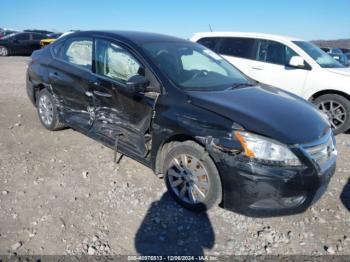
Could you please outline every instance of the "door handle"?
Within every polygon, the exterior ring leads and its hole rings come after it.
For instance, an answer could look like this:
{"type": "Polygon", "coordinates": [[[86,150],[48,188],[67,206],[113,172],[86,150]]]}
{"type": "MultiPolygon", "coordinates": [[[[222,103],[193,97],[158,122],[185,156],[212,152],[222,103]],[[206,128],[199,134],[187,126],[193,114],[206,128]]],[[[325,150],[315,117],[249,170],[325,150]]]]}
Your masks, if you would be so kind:
{"type": "Polygon", "coordinates": [[[94,86],[99,86],[102,84],[98,81],[89,81],[90,84],[94,86]]]}
{"type": "Polygon", "coordinates": [[[108,93],[97,91],[96,90],[92,92],[94,93],[94,94],[98,96],[105,97],[109,97],[107,98],[112,97],[112,95],[108,93]]]}
{"type": "Polygon", "coordinates": [[[263,70],[263,68],[258,66],[252,66],[251,68],[255,70],[263,70]]]}

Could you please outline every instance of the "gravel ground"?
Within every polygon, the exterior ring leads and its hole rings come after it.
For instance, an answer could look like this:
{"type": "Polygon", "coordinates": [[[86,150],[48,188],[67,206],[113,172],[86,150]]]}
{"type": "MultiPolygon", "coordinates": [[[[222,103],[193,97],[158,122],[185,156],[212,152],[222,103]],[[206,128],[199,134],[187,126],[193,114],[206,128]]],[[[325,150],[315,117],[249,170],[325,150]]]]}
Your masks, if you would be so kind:
{"type": "Polygon", "coordinates": [[[209,254],[213,255],[250,254],[302,254],[306,255],[339,254],[350,254],[350,189],[350,134],[342,134],[337,137],[339,156],[337,170],[328,190],[321,200],[303,214],[291,216],[263,219],[245,217],[217,207],[205,214],[193,214],[183,209],[173,202],[166,192],[163,181],[154,176],[151,170],[128,158],[124,157],[118,168],[113,163],[113,152],[100,144],[70,129],[51,133],[42,127],[37,117],[36,111],[25,95],[25,71],[28,58],[18,57],[0,58],[0,226],[0,254],[6,255],[13,253],[28,255],[97,254],[103,255],[124,254],[209,254]]]}

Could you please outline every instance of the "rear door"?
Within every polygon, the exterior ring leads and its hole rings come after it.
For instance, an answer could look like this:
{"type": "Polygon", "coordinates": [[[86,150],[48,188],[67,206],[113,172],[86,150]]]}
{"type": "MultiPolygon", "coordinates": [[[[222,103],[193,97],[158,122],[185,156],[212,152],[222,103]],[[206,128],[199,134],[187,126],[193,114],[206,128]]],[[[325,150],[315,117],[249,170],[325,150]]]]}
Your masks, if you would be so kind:
{"type": "Polygon", "coordinates": [[[22,33],[15,35],[13,40],[11,44],[11,48],[14,52],[16,54],[27,54],[28,50],[28,46],[30,42],[30,33],[22,33]]]}
{"type": "Polygon", "coordinates": [[[308,69],[293,68],[288,66],[291,57],[299,55],[294,50],[283,44],[275,41],[265,40],[258,40],[256,52],[256,60],[251,63],[250,75],[253,79],[266,84],[284,89],[295,94],[301,95],[308,73],[310,68],[308,69]]]}
{"type": "Polygon", "coordinates": [[[132,93],[127,89],[126,82],[131,76],[138,75],[143,75],[152,82],[152,75],[148,69],[142,64],[133,51],[123,44],[102,39],[96,39],[95,44],[95,66],[96,78],[92,84],[92,92],[94,97],[95,115],[95,119],[91,131],[92,132],[107,139],[113,144],[119,136],[119,142],[124,151],[141,157],[145,157],[147,153],[147,149],[146,145],[150,138],[149,130],[153,108],[158,94],[150,93],[132,93]]]}
{"type": "Polygon", "coordinates": [[[92,75],[92,63],[93,39],[88,37],[73,37],[66,40],[64,44],[56,55],[56,58],[52,60],[49,66],[49,84],[51,85],[54,96],[58,105],[59,113],[65,122],[66,122],[70,125],[79,129],[87,130],[91,127],[93,120],[93,105],[92,96],[89,92],[92,75]]]}
{"type": "Polygon", "coordinates": [[[249,76],[251,63],[253,58],[254,58],[256,43],[255,39],[250,38],[234,37],[224,37],[219,45],[217,52],[221,55],[232,64],[245,74],[249,76]]]}

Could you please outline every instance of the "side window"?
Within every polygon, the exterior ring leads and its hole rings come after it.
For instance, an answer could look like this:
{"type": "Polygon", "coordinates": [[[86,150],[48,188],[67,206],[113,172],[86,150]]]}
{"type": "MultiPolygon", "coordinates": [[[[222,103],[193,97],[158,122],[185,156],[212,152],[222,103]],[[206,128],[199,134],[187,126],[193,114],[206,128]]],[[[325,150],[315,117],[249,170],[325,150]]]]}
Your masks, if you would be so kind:
{"type": "Polygon", "coordinates": [[[233,56],[241,58],[252,59],[254,55],[255,41],[254,39],[249,38],[245,38],[227,37],[229,38],[224,38],[220,46],[219,51],[220,54],[225,55],[233,56]]]}
{"type": "Polygon", "coordinates": [[[278,42],[266,40],[259,40],[258,44],[257,53],[257,60],[259,61],[276,64],[281,65],[287,65],[292,57],[297,55],[297,53],[290,48],[285,45],[278,42]]]}
{"type": "Polygon", "coordinates": [[[285,46],[286,56],[285,64],[288,65],[290,61],[293,56],[299,56],[296,52],[287,46],[285,46]]]}
{"type": "Polygon", "coordinates": [[[72,38],[68,40],[67,40],[63,51],[62,58],[64,60],[72,64],[91,70],[92,68],[92,57],[93,43],[92,39],[88,38],[72,38]]]}
{"type": "Polygon", "coordinates": [[[35,40],[40,40],[44,38],[44,36],[40,34],[32,34],[32,39],[35,40]]]}
{"type": "Polygon", "coordinates": [[[206,47],[214,51],[217,44],[220,40],[220,38],[216,37],[205,37],[207,38],[202,38],[197,41],[197,43],[201,44],[206,47]]]}
{"type": "Polygon", "coordinates": [[[22,41],[31,39],[28,37],[31,36],[27,33],[21,33],[23,34],[19,34],[15,36],[15,39],[18,40],[22,41]]]}
{"type": "Polygon", "coordinates": [[[128,79],[132,76],[140,74],[144,74],[143,68],[139,62],[126,50],[118,45],[108,41],[102,40],[96,40],[96,47],[95,51],[96,55],[96,73],[113,79],[121,82],[126,83],[128,79]]]}

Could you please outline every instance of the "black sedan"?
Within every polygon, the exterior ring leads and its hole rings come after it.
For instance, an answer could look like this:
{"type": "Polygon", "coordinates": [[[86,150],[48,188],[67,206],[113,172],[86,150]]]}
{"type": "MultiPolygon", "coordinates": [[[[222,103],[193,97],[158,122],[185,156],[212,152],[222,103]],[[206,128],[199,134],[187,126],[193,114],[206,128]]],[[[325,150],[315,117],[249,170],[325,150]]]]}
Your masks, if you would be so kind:
{"type": "Polygon", "coordinates": [[[17,33],[17,31],[11,30],[5,30],[1,29],[0,32],[0,39],[1,39],[7,36],[8,35],[15,33],[17,33]]]}
{"type": "Polygon", "coordinates": [[[151,168],[158,177],[164,177],[165,183],[172,197],[183,206],[194,211],[206,210],[220,203],[223,207],[252,216],[282,215],[302,212],[321,197],[335,171],[336,159],[335,139],[327,119],[310,103],[294,95],[276,88],[262,85],[248,78],[220,56],[199,44],[173,37],[150,33],[114,31],[89,31],[75,33],[62,37],[46,48],[34,52],[27,71],[27,92],[30,99],[37,108],[39,119],[45,128],[52,131],[68,126],[100,142],[118,152],[129,156],[151,168]]]}
{"type": "Polygon", "coordinates": [[[46,38],[46,35],[38,33],[30,32],[22,32],[20,33],[14,33],[6,36],[1,39],[0,40],[0,56],[17,55],[31,55],[34,50],[40,49],[40,40],[46,38]]]}

